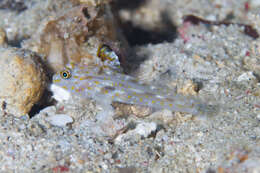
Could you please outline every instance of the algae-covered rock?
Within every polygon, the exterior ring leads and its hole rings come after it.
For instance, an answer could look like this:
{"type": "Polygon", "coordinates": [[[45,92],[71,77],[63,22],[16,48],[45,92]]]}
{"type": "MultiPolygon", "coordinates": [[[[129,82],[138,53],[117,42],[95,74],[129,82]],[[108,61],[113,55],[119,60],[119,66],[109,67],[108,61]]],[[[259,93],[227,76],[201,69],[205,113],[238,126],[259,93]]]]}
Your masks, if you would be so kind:
{"type": "Polygon", "coordinates": [[[0,84],[0,102],[4,111],[20,116],[29,112],[34,104],[40,99],[45,88],[46,84],[46,78],[41,64],[39,60],[40,59],[36,54],[26,50],[14,48],[0,48],[0,69],[1,73],[0,84]]]}

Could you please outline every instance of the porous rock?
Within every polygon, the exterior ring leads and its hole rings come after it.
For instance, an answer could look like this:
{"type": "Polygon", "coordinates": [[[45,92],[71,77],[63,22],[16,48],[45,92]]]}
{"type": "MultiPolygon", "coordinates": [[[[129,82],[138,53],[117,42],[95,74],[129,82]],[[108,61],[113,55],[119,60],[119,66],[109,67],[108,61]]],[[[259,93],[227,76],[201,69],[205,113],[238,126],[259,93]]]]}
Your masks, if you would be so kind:
{"type": "Polygon", "coordinates": [[[34,104],[39,100],[42,95],[46,85],[46,77],[39,58],[36,54],[26,50],[14,48],[0,48],[0,69],[1,73],[0,84],[0,101],[2,110],[13,114],[16,116],[20,116],[29,112],[34,104]]]}
{"type": "Polygon", "coordinates": [[[49,66],[55,72],[61,70],[66,64],[71,62],[76,63],[80,63],[82,59],[92,62],[93,59],[97,58],[97,49],[102,44],[107,44],[119,55],[121,60],[125,56],[120,55],[123,50],[121,52],[122,43],[124,39],[119,33],[113,18],[110,8],[108,4],[102,4],[97,6],[83,3],[83,4],[64,11],[60,11],[56,16],[47,17],[40,25],[38,31],[33,35],[31,39],[24,41],[22,47],[34,51],[44,56],[49,66]]]}
{"type": "Polygon", "coordinates": [[[0,46],[2,46],[6,45],[7,40],[5,31],[3,30],[5,29],[0,28],[0,46]]]}

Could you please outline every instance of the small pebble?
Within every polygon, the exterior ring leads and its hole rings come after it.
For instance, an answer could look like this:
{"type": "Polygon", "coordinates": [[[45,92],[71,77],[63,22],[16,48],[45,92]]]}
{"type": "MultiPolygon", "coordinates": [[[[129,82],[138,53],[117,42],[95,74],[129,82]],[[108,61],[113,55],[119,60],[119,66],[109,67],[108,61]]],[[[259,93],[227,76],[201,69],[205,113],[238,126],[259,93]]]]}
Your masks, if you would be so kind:
{"type": "Polygon", "coordinates": [[[69,123],[72,123],[73,121],[73,119],[69,116],[65,114],[57,114],[52,116],[51,116],[46,119],[48,122],[54,126],[64,127],[65,126],[69,123]]]}
{"type": "Polygon", "coordinates": [[[45,108],[40,111],[40,113],[45,114],[55,113],[56,109],[56,107],[54,106],[49,106],[45,108]]]}
{"type": "Polygon", "coordinates": [[[260,114],[259,115],[258,113],[257,118],[260,122],[260,114]]]}
{"type": "Polygon", "coordinates": [[[148,136],[154,131],[155,131],[157,126],[156,123],[152,122],[143,122],[139,124],[138,124],[135,130],[134,131],[135,133],[140,135],[146,138],[148,136]]]}

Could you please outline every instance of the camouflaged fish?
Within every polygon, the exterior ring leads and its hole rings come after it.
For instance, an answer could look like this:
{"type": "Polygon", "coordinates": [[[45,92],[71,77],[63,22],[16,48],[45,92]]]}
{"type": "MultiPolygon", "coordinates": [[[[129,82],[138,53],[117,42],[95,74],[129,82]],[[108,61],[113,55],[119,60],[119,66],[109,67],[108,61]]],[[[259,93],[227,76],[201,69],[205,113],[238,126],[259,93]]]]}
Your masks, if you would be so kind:
{"type": "Polygon", "coordinates": [[[119,102],[128,104],[132,104],[146,106],[161,109],[168,109],[174,111],[184,112],[194,114],[203,114],[207,113],[208,109],[207,105],[202,103],[200,100],[195,98],[172,93],[169,89],[165,88],[159,88],[155,86],[151,85],[146,85],[139,82],[133,77],[119,72],[116,70],[120,65],[119,60],[116,54],[109,52],[112,50],[103,48],[103,56],[108,56],[107,60],[112,61],[103,66],[95,64],[89,65],[80,65],[70,64],[62,71],[58,73],[53,76],[53,84],[54,90],[58,87],[63,89],[68,92],[72,95],[76,95],[80,97],[87,98],[92,98],[98,100],[102,100],[103,103],[110,104],[113,102],[119,102]]]}

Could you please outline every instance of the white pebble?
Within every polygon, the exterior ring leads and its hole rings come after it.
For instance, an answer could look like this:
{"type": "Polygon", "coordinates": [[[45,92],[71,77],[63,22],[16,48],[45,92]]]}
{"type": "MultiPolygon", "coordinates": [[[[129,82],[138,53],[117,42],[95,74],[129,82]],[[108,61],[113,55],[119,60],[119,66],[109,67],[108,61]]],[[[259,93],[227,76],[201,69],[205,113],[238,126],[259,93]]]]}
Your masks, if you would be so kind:
{"type": "Polygon", "coordinates": [[[56,107],[54,106],[49,106],[45,108],[40,111],[40,113],[44,113],[42,114],[47,113],[45,114],[55,113],[56,109],[56,107]]]}
{"type": "Polygon", "coordinates": [[[258,113],[257,118],[260,122],[260,114],[259,115],[258,113]]]}
{"type": "Polygon", "coordinates": [[[122,134],[119,135],[115,140],[115,144],[119,145],[120,143],[124,141],[124,139],[129,138],[131,136],[136,136],[134,135],[138,134],[146,138],[147,137],[154,131],[156,130],[157,126],[157,124],[153,122],[147,123],[149,122],[142,122],[138,124],[134,130],[131,130],[126,133],[122,134]]]}
{"type": "Polygon", "coordinates": [[[153,131],[155,131],[157,126],[156,123],[152,122],[148,123],[147,122],[143,122],[139,124],[138,124],[134,131],[136,133],[144,137],[146,137],[150,135],[153,131]]]}
{"type": "Polygon", "coordinates": [[[49,122],[49,123],[55,126],[63,127],[67,125],[68,123],[72,123],[73,121],[73,119],[69,116],[65,114],[58,114],[51,116],[45,119],[49,122]]]}

